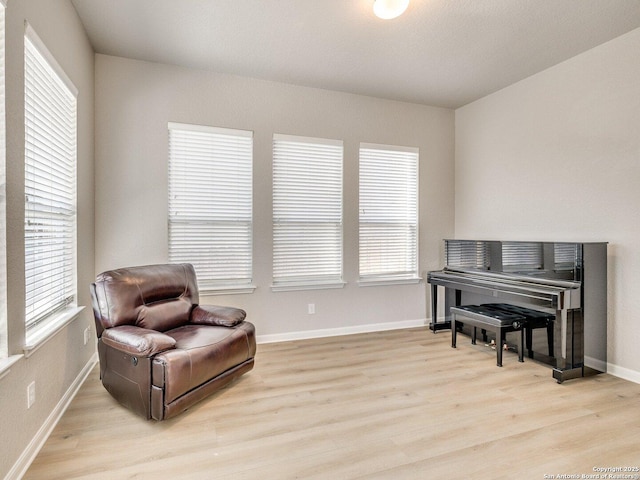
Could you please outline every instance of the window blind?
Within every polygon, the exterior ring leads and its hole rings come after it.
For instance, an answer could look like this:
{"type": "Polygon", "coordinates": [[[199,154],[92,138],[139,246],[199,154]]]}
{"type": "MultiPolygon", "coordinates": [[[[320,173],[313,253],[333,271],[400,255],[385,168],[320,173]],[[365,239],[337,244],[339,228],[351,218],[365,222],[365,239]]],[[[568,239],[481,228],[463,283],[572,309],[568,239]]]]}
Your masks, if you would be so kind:
{"type": "Polygon", "coordinates": [[[360,279],[364,281],[418,279],[418,150],[414,148],[361,144],[359,155],[360,160],[359,171],[360,184],[359,191],[359,255],[360,279]]]}
{"type": "Polygon", "coordinates": [[[342,286],[342,245],[343,227],[342,204],[343,149],[342,141],[289,136],[276,134],[273,139],[273,288],[280,286],[342,286]]]}
{"type": "Polygon", "coordinates": [[[173,263],[190,263],[194,265],[201,290],[224,290],[250,287],[252,280],[252,187],[253,133],[248,131],[193,125],[169,123],[169,261],[173,263]]]}
{"type": "Polygon", "coordinates": [[[76,243],[76,99],[77,92],[33,31],[28,26],[25,36],[25,270],[26,304],[25,319],[27,331],[39,323],[46,321],[55,313],[74,303],[76,294],[75,265],[76,243]]]}

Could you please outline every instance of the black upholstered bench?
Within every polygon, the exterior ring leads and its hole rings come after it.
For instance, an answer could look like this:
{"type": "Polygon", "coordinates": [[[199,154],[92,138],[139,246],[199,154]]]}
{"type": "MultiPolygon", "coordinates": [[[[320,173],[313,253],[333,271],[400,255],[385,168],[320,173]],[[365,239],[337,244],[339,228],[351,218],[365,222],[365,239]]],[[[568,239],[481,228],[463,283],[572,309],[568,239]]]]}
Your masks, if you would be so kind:
{"type": "Polygon", "coordinates": [[[467,324],[473,326],[472,337],[472,344],[476,344],[476,328],[480,328],[492,331],[496,333],[496,340],[497,366],[502,367],[502,352],[506,337],[506,333],[510,332],[519,331],[518,342],[518,361],[523,362],[524,329],[526,317],[522,315],[483,305],[467,305],[463,306],[451,307],[451,317],[452,347],[456,349],[456,344],[457,328],[459,324],[467,324]]]}
{"type": "Polygon", "coordinates": [[[494,308],[503,311],[525,316],[525,326],[524,324],[526,346],[529,358],[533,358],[532,333],[534,329],[541,328],[546,328],[547,334],[548,352],[549,358],[554,356],[553,346],[554,340],[554,324],[555,316],[541,311],[509,304],[499,303],[483,304],[482,307],[494,308]]]}

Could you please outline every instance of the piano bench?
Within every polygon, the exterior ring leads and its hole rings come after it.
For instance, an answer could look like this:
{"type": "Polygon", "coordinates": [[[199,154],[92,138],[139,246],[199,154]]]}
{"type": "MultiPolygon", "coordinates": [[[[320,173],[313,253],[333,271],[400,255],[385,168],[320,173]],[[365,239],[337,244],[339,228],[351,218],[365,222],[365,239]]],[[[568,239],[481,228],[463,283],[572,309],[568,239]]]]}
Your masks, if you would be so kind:
{"type": "Polygon", "coordinates": [[[526,348],[528,352],[528,357],[533,359],[532,336],[533,330],[539,328],[546,328],[547,332],[548,356],[554,357],[553,345],[554,341],[554,324],[555,316],[551,314],[540,311],[514,305],[501,303],[483,304],[484,307],[494,308],[499,310],[521,315],[525,317],[525,334],[526,348]]]}
{"type": "Polygon", "coordinates": [[[506,339],[506,333],[510,332],[519,331],[518,342],[518,358],[519,362],[524,362],[523,353],[525,316],[518,314],[504,311],[482,305],[467,305],[463,306],[451,307],[451,318],[452,348],[456,348],[457,328],[459,324],[467,324],[473,326],[472,335],[472,344],[476,344],[476,329],[477,327],[495,332],[496,336],[496,344],[497,366],[502,367],[502,357],[503,349],[506,339]],[[462,320],[457,318],[462,316],[462,320]]]}

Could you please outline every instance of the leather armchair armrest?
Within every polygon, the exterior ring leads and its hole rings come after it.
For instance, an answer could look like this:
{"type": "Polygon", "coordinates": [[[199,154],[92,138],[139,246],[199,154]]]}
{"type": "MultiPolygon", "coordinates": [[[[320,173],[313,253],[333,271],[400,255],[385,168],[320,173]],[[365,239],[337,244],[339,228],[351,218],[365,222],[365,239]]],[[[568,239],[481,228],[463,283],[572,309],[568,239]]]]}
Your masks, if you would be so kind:
{"type": "Polygon", "coordinates": [[[149,357],[166,350],[175,348],[176,343],[175,339],[158,331],[146,329],[134,326],[126,325],[112,328],[106,329],[101,336],[103,343],[123,352],[134,356],[149,357]]]}
{"type": "Polygon", "coordinates": [[[246,313],[244,310],[232,307],[225,307],[209,305],[198,305],[192,310],[191,317],[191,323],[202,325],[209,325],[229,327],[233,327],[244,321],[246,317],[246,313]]]}

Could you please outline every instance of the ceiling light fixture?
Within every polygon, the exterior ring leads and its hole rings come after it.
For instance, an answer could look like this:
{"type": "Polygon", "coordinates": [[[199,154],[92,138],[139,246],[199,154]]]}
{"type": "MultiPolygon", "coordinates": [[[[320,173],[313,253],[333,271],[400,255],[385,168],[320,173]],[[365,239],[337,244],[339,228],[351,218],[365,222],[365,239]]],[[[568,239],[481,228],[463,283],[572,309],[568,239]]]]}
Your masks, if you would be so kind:
{"type": "Polygon", "coordinates": [[[373,8],[374,14],[378,17],[382,19],[391,19],[395,18],[399,16],[407,9],[410,0],[374,0],[373,8]]]}

